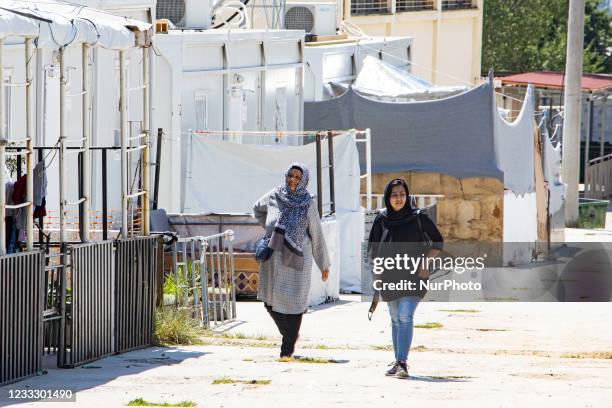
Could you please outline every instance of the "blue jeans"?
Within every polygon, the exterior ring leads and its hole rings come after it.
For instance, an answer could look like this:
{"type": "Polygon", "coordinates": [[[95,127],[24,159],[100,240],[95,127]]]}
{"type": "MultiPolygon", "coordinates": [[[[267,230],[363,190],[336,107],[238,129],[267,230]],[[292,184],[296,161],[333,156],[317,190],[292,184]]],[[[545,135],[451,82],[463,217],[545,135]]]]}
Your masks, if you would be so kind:
{"type": "Polygon", "coordinates": [[[388,302],[388,306],[392,324],[392,336],[396,362],[406,362],[413,337],[413,317],[416,309],[421,299],[416,296],[407,296],[394,300],[388,302]]]}

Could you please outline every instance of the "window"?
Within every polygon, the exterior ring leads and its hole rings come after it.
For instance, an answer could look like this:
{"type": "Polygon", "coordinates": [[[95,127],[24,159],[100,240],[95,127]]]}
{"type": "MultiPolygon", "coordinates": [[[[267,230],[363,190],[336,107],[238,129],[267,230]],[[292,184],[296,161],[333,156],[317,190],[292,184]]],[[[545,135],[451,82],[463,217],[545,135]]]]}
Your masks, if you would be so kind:
{"type": "Polygon", "coordinates": [[[351,5],[351,15],[359,15],[382,14],[389,14],[389,4],[387,0],[352,0],[351,5]]]}
{"type": "Polygon", "coordinates": [[[396,12],[408,12],[412,11],[433,10],[434,8],[434,0],[396,0],[396,12]]]}
{"type": "Polygon", "coordinates": [[[206,91],[202,90],[195,90],[195,129],[200,131],[204,130],[208,130],[208,113],[207,98],[206,91]]]}
{"type": "Polygon", "coordinates": [[[472,0],[442,0],[442,10],[452,10],[467,9],[476,8],[476,5],[474,5],[472,0]]]}

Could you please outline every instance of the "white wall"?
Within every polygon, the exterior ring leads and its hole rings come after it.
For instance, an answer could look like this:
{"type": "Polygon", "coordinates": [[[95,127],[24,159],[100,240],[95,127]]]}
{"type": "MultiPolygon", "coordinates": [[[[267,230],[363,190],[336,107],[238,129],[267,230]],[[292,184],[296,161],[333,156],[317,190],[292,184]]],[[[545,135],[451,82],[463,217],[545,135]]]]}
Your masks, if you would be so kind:
{"type": "Polygon", "coordinates": [[[189,148],[189,137],[209,137],[217,140],[222,139],[243,143],[288,144],[300,144],[300,139],[285,137],[277,140],[272,136],[262,136],[222,135],[221,131],[263,131],[302,130],[303,103],[301,44],[304,35],[300,32],[278,31],[232,30],[230,34],[222,30],[211,30],[199,32],[172,33],[155,37],[155,45],[159,55],[155,56],[155,83],[159,84],[154,90],[154,109],[157,127],[163,128],[165,133],[161,163],[160,194],[160,207],[172,212],[181,212],[185,207],[185,193],[182,187],[185,177],[200,177],[187,172],[189,160],[201,160],[193,157],[189,148]],[[215,131],[216,135],[191,135],[192,130],[215,131]]]}

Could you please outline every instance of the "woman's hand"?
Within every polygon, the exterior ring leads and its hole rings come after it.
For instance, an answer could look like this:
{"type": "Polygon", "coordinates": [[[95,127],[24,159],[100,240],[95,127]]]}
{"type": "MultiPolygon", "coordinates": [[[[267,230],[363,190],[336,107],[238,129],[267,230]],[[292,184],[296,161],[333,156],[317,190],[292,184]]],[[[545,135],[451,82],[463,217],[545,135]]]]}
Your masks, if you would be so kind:
{"type": "Polygon", "coordinates": [[[418,277],[422,279],[428,279],[430,275],[430,272],[426,269],[421,267],[417,274],[418,277]]]}
{"type": "Polygon", "coordinates": [[[322,271],[321,272],[322,280],[325,281],[327,281],[329,275],[329,271],[330,270],[326,269],[322,271]]]}

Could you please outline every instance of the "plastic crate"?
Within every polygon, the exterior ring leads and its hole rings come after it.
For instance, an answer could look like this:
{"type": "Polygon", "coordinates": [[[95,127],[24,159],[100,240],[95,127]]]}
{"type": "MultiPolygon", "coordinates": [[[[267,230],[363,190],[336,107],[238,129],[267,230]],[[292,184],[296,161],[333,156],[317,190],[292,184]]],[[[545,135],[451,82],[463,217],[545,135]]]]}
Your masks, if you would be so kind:
{"type": "Polygon", "coordinates": [[[606,214],[609,203],[607,200],[597,200],[595,199],[579,198],[579,209],[578,228],[605,228],[606,214]]]}

